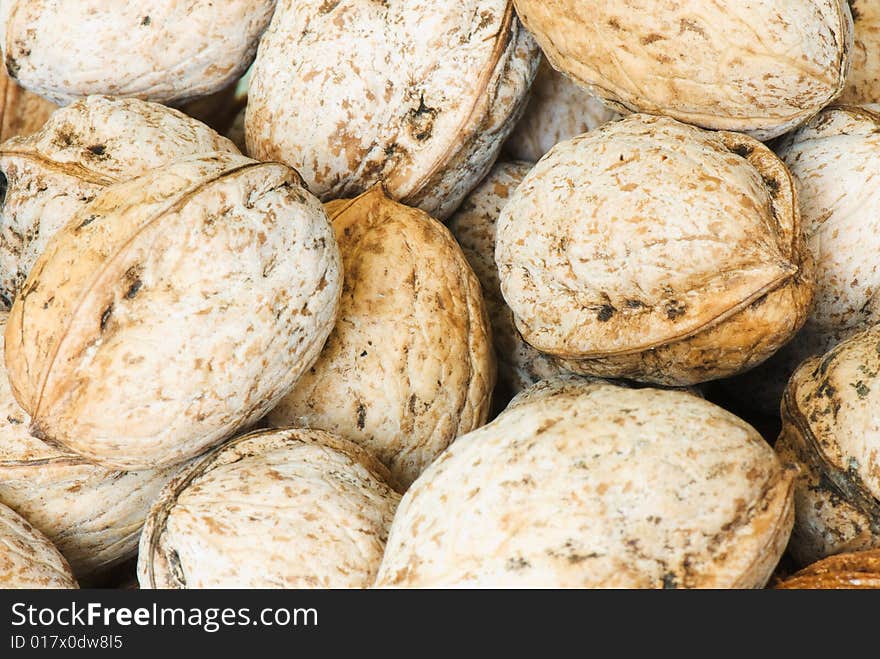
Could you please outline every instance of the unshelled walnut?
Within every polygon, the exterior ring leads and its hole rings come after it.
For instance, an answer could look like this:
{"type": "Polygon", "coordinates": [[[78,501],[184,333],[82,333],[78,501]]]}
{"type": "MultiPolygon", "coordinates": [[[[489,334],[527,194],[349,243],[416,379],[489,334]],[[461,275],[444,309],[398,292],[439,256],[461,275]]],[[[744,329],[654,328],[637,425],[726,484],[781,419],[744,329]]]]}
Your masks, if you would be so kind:
{"type": "Polygon", "coordinates": [[[848,0],[854,21],[854,47],[852,51],[852,69],[846,83],[846,87],[838,102],[849,104],[868,104],[880,102],[880,5],[874,0],[848,0]]]}
{"type": "Polygon", "coordinates": [[[65,559],[49,540],[16,512],[0,503],[0,589],[73,589],[79,587],[65,559]]]}
{"type": "Polygon", "coordinates": [[[815,563],[775,585],[777,589],[880,589],[880,550],[868,550],[866,551],[842,554],[829,557],[815,563]]]}
{"type": "Polygon", "coordinates": [[[31,432],[39,438],[106,466],[126,470],[153,469],[192,458],[264,416],[315,360],[334,324],[341,286],[339,250],[321,203],[304,189],[296,172],[280,163],[260,163],[236,154],[221,153],[184,159],[104,190],[55,235],[34,267],[10,312],[4,353],[15,398],[32,417],[31,432]]]}
{"type": "Polygon", "coordinates": [[[752,427],[719,407],[686,392],[622,387],[599,381],[568,376],[539,383],[519,395],[495,421],[454,442],[405,493],[393,522],[376,585],[388,587],[566,587],[700,588],[763,587],[785,549],[793,520],[792,475],[752,427]]]}
{"type": "Polygon", "coordinates": [[[389,473],[371,454],[354,444],[322,431],[290,429],[254,432],[231,441],[186,470],[167,486],[152,508],[141,538],[138,567],[141,588],[362,588],[371,586],[382,556],[391,520],[400,497],[388,484],[389,473]]]}

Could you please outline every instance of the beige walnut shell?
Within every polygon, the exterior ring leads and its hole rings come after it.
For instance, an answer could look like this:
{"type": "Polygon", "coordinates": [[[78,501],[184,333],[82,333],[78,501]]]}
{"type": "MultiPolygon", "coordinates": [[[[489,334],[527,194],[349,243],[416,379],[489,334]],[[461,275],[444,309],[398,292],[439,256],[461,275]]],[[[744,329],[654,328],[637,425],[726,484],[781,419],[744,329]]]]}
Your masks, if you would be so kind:
{"type": "Polygon", "coordinates": [[[739,398],[765,413],[777,413],[785,386],[792,373],[806,358],[823,354],[841,341],[880,322],[880,271],[877,264],[877,254],[880,249],[880,113],[866,107],[838,106],[824,110],[805,125],[780,139],[774,149],[791,172],[796,184],[807,245],[815,261],[815,299],[804,326],[791,342],[759,368],[730,382],[728,389],[739,398]]]}
{"type": "Polygon", "coordinates": [[[393,202],[377,187],[348,203],[335,202],[327,209],[341,250],[345,275],[338,320],[319,359],[268,417],[270,425],[312,427],[336,433],[365,447],[381,460],[401,484],[408,485],[456,438],[486,423],[495,379],[495,365],[490,332],[479,283],[448,229],[424,212],[393,202]]]}
{"type": "Polygon", "coordinates": [[[618,113],[604,104],[600,99],[562,74],[554,70],[543,57],[531,89],[530,99],[523,115],[504,145],[504,150],[513,159],[531,162],[536,162],[557,143],[590,131],[608,121],[618,117],[618,113]]]}
{"type": "Polygon", "coordinates": [[[775,137],[800,124],[836,98],[843,91],[850,68],[853,39],[852,19],[845,0],[759,0],[752,2],[708,2],[701,0],[631,0],[624,3],[604,0],[515,0],[520,19],[535,36],[553,66],[622,110],[660,114],[708,128],[745,132],[761,140],[775,137]]]}
{"type": "Polygon", "coordinates": [[[49,540],[16,512],[4,505],[0,504],[0,589],[76,589],[78,585],[65,559],[49,540]]]}
{"type": "Polygon", "coordinates": [[[141,539],[138,567],[141,588],[362,588],[371,586],[383,554],[389,526],[400,497],[388,484],[389,473],[371,454],[354,444],[323,431],[288,429],[252,433],[230,441],[185,471],[167,486],[152,508],[141,539]]]}
{"type": "Polygon", "coordinates": [[[844,341],[822,357],[809,358],[793,375],[782,401],[782,431],[775,446],[782,459],[797,463],[802,469],[795,488],[796,520],[789,551],[802,566],[832,554],[880,548],[880,419],[877,414],[880,397],[880,328],[875,327],[844,341]]]}
{"type": "MultiPolygon", "coordinates": [[[[112,471],[91,463],[73,454],[58,451],[31,436],[28,431],[30,418],[15,400],[9,386],[5,367],[0,364],[0,502],[14,509],[50,539],[62,553],[81,582],[93,582],[135,554],[142,525],[150,505],[177,469],[130,472],[112,471]]],[[[5,331],[7,314],[0,311],[0,332],[5,331]]],[[[3,347],[3,337],[0,333],[0,353],[3,347]]]]}
{"type": "Polygon", "coordinates": [[[25,90],[8,77],[4,68],[0,65],[0,142],[15,136],[27,136],[39,130],[58,106],[39,96],[25,90]]]}
{"type": "Polygon", "coordinates": [[[633,115],[555,146],[524,179],[505,206],[498,221],[496,255],[503,295],[513,312],[519,333],[535,348],[558,357],[566,368],[580,373],[673,385],[687,385],[733,375],[756,365],[778,350],[803,324],[813,294],[812,261],[804,243],[794,186],[784,165],[761,142],[737,133],[704,131],[667,118],[633,115]]]}
{"type": "Polygon", "coordinates": [[[177,103],[214,93],[237,80],[253,60],[259,38],[272,16],[276,0],[225,0],[218,2],[183,0],[153,0],[147,3],[99,0],[77,0],[73,3],[54,0],[6,0],[0,7],[0,42],[8,72],[26,88],[62,105],[91,94],[133,97],[165,103],[177,103]]]}
{"type": "Polygon", "coordinates": [[[406,492],[396,513],[377,580],[377,586],[458,587],[730,588],[764,586],[784,549],[792,524],[792,476],[754,429],[733,415],[690,393],[652,389],[633,389],[569,376],[541,382],[519,395],[495,421],[455,442],[406,492]]]}
{"type": "Polygon", "coordinates": [[[465,200],[450,220],[449,226],[481,283],[487,310],[491,324],[494,344],[498,362],[498,380],[505,393],[513,395],[541,380],[565,372],[550,357],[539,352],[524,341],[515,327],[513,315],[502,296],[497,267],[494,258],[497,219],[502,209],[533,165],[525,162],[498,162],[483,181],[465,200]]]}
{"type": "Polygon", "coordinates": [[[854,47],[852,51],[852,68],[843,93],[837,102],[851,104],[867,104],[880,102],[880,5],[874,0],[848,0],[854,21],[854,47]]]}
{"type": "Polygon", "coordinates": [[[832,556],[817,562],[775,585],[776,589],[880,589],[880,550],[868,550],[868,551],[849,553],[832,556]]]}
{"type": "Polygon", "coordinates": [[[442,4],[429,0],[389,0],[385,2],[305,0],[280,0],[272,23],[261,41],[249,92],[246,120],[247,152],[257,159],[284,161],[300,170],[312,191],[324,200],[356,196],[382,181],[392,198],[441,218],[447,217],[487,172],[524,107],[539,58],[537,45],[517,21],[511,0],[470,0],[442,4]]]}
{"type": "Polygon", "coordinates": [[[49,239],[78,211],[109,185],[136,177],[148,170],[186,156],[219,151],[238,153],[236,146],[206,126],[176,111],[157,104],[136,100],[93,96],[55,112],[41,130],[31,136],[11,139],[0,145],[0,174],[6,182],[5,194],[0,205],[0,298],[6,306],[11,304],[37,258],[44,250],[49,239]]]}
{"type": "Polygon", "coordinates": [[[109,467],[130,470],[158,468],[191,458],[261,418],[283,397],[316,358],[334,322],[341,286],[340,255],[329,222],[317,199],[306,191],[295,171],[279,163],[259,163],[240,155],[221,153],[184,159],[103,191],[56,234],[36,264],[11,310],[6,333],[6,361],[15,397],[32,418],[32,434],[109,467]]]}

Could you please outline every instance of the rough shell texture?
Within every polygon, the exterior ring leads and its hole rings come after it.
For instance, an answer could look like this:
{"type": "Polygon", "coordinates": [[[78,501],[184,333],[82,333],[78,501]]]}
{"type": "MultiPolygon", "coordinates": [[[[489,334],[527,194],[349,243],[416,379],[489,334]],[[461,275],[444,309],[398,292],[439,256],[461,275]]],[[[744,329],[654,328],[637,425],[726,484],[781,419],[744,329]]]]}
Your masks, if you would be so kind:
{"type": "Polygon", "coordinates": [[[794,187],[786,168],[764,145],[746,136],[732,133],[712,133],[665,118],[634,115],[558,145],[528,174],[504,208],[498,221],[496,255],[502,290],[525,340],[541,351],[560,357],[565,367],[581,373],[676,385],[689,384],[729,376],[762,362],[788,340],[803,324],[812,295],[811,259],[804,245],[794,187]]]}
{"type": "Polygon", "coordinates": [[[852,52],[852,67],[844,92],[838,100],[842,103],[863,104],[880,102],[880,4],[873,0],[849,0],[855,27],[855,40],[852,52]]]}
{"type": "Polygon", "coordinates": [[[387,483],[388,472],[372,455],[355,445],[323,431],[287,429],[252,433],[231,441],[185,471],[166,488],[152,509],[141,540],[138,568],[139,582],[143,588],[306,588],[355,588],[371,586],[382,556],[389,527],[400,497],[387,483]]]}
{"type": "Polygon", "coordinates": [[[522,162],[498,162],[488,176],[465,200],[450,220],[450,228],[481,283],[490,320],[498,364],[499,384],[510,394],[515,394],[538,381],[564,372],[550,357],[539,352],[524,341],[516,329],[512,313],[502,297],[497,267],[494,261],[496,225],[499,214],[516,188],[532,168],[533,164],[522,162]]]}
{"type": "Polygon", "coordinates": [[[689,393],[647,389],[632,389],[570,377],[541,382],[519,396],[495,421],[454,443],[407,491],[395,516],[377,586],[586,587],[760,587],[766,582],[784,549],[792,523],[792,478],[757,432],[733,415],[689,393]]]}
{"type": "Polygon", "coordinates": [[[619,115],[591,93],[551,67],[543,58],[532,86],[529,102],[523,115],[505,144],[504,149],[513,159],[536,162],[557,143],[587,132],[619,115]]]}
{"type": "Polygon", "coordinates": [[[826,558],[798,572],[775,586],[779,589],[880,589],[880,550],[842,554],[826,558]]]}
{"type": "Polygon", "coordinates": [[[496,378],[490,331],[479,283],[448,229],[425,213],[389,200],[378,186],[353,201],[330,207],[330,216],[342,254],[345,275],[339,316],[320,358],[269,416],[270,425],[321,428],[361,444],[379,458],[401,484],[409,485],[451,441],[485,423],[496,378]]]}
{"type": "Polygon", "coordinates": [[[38,531],[16,512],[4,505],[0,504],[0,589],[71,589],[79,587],[66,561],[59,551],[38,531]]]}
{"type": "MultiPolygon", "coordinates": [[[[28,434],[30,418],[15,400],[10,389],[5,368],[0,364],[0,502],[14,509],[49,538],[66,557],[79,581],[93,581],[135,554],[140,531],[150,505],[164,485],[174,473],[174,469],[128,472],[112,471],[90,463],[75,455],[56,450],[28,434]]],[[[0,332],[5,330],[7,314],[0,311],[0,332]]],[[[0,334],[0,353],[3,348],[3,338],[0,334]]]]}
{"type": "Polygon", "coordinates": [[[148,3],[95,0],[64,2],[60,0],[6,0],[0,7],[0,32],[7,71],[25,87],[58,103],[68,103],[77,98],[93,94],[105,94],[171,103],[208,95],[235,81],[252,61],[259,38],[272,16],[275,0],[224,0],[220,3],[195,0],[153,0],[148,3]]]}
{"type": "Polygon", "coordinates": [[[534,34],[552,65],[623,110],[661,114],[708,128],[746,132],[761,140],[777,136],[809,118],[842,92],[850,67],[850,51],[853,41],[853,24],[845,0],[758,0],[751,2],[706,2],[702,0],[631,0],[622,3],[603,0],[514,0],[521,19],[534,34]]]}
{"type": "Polygon", "coordinates": [[[7,76],[4,68],[0,65],[0,142],[15,136],[25,136],[37,131],[48,119],[58,106],[37,95],[23,89],[7,76]]]}
{"type": "Polygon", "coordinates": [[[246,122],[248,152],[256,158],[285,161],[299,170],[313,191],[324,200],[359,195],[381,180],[392,198],[442,218],[448,216],[489,169],[525,105],[528,89],[537,68],[539,51],[530,35],[518,24],[511,0],[470,0],[448,3],[420,0],[365,1],[281,0],[272,22],[261,42],[249,93],[246,122]]]}
{"type": "Polygon", "coordinates": [[[877,413],[880,397],[880,329],[874,328],[841,343],[824,356],[809,359],[796,371],[786,390],[782,405],[783,429],[775,447],[782,458],[797,463],[802,470],[796,485],[796,521],[789,551],[802,566],[832,554],[880,547],[880,418],[877,413]]]}
{"type": "Polygon", "coordinates": [[[796,184],[807,245],[815,260],[815,300],[804,326],[794,339],[758,369],[731,383],[730,389],[757,409],[767,413],[777,413],[786,383],[793,372],[806,358],[823,354],[841,341],[880,322],[880,269],[876,255],[880,249],[880,114],[865,107],[841,106],[826,109],[801,128],[782,138],[776,145],[776,152],[790,170],[796,184]]]}
{"type": "Polygon", "coordinates": [[[194,456],[268,413],[316,358],[334,323],[341,285],[340,256],[329,222],[318,200],[305,191],[295,171],[279,163],[259,163],[237,154],[213,154],[179,161],[105,190],[54,237],[34,268],[11,311],[6,333],[6,360],[14,396],[32,417],[32,433],[109,467],[134,470],[174,464],[194,456]]]}
{"type": "Polygon", "coordinates": [[[55,112],[40,131],[28,137],[11,139],[0,145],[0,170],[6,181],[6,192],[0,208],[0,294],[5,304],[10,305],[37,258],[42,253],[51,237],[78,211],[108,185],[136,177],[148,170],[186,156],[218,151],[237,153],[236,147],[211,129],[179,112],[157,104],[131,99],[113,99],[96,95],[55,112]]]}

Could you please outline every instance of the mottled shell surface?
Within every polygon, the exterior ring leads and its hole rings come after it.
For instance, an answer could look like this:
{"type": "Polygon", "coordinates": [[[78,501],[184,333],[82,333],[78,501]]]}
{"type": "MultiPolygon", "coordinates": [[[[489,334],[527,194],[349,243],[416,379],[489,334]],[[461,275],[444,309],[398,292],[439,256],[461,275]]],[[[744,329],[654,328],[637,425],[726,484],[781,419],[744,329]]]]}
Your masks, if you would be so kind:
{"type": "Polygon", "coordinates": [[[782,432],[775,446],[782,459],[797,463],[801,470],[795,489],[796,505],[796,520],[789,551],[800,564],[805,565],[829,555],[844,552],[880,548],[880,417],[877,413],[880,405],[880,329],[873,328],[843,342],[825,355],[807,360],[793,375],[782,402],[782,432]]]}
{"type": "Polygon", "coordinates": [[[515,326],[513,316],[502,295],[497,267],[494,260],[497,219],[502,209],[533,165],[525,162],[498,162],[488,176],[465,200],[450,220],[449,226],[481,283],[487,310],[489,315],[498,363],[498,380],[507,393],[513,395],[541,380],[564,372],[549,356],[540,353],[523,340],[515,326]]]}
{"type": "Polygon", "coordinates": [[[524,339],[541,351],[559,357],[566,368],[586,374],[627,378],[670,385],[685,385],[729,376],[760,363],[791,338],[804,322],[812,296],[812,260],[804,245],[794,185],[782,162],[757,140],[736,133],[712,133],[665,118],[634,115],[560,144],[539,162],[515,191],[498,219],[496,255],[502,291],[524,339]]]}
{"type": "Polygon", "coordinates": [[[409,485],[452,440],[486,423],[495,379],[495,365],[490,332],[479,283],[448,229],[424,212],[389,200],[379,186],[348,203],[335,202],[328,209],[342,255],[345,274],[339,316],[320,358],[268,417],[271,426],[291,425],[324,429],[360,444],[377,456],[401,484],[409,485]]]}
{"type": "Polygon", "coordinates": [[[521,20],[536,38],[553,66],[622,110],[660,114],[708,128],[746,132],[761,140],[779,136],[818,112],[842,92],[850,69],[853,38],[852,19],[845,0],[759,0],[751,2],[708,3],[703,0],[629,0],[620,3],[603,0],[514,0],[521,20]]]}
{"type": "Polygon", "coordinates": [[[532,86],[529,102],[523,115],[505,144],[505,152],[514,159],[535,163],[557,143],[587,132],[610,120],[618,117],[618,113],[604,104],[600,99],[562,74],[554,70],[543,58],[532,86]]]}
{"type": "Polygon", "coordinates": [[[6,0],[0,7],[0,31],[6,68],[24,87],[61,104],[92,94],[134,97],[165,103],[173,103],[211,94],[234,82],[247,68],[253,59],[259,38],[272,16],[276,0],[224,0],[218,3],[195,0],[153,0],[147,3],[99,0],[6,0]]]}
{"type": "Polygon", "coordinates": [[[841,103],[864,104],[880,102],[880,4],[873,0],[848,0],[854,21],[854,47],[852,51],[852,68],[843,93],[838,99],[841,103]]]}
{"type": "Polygon", "coordinates": [[[49,540],[16,512],[4,505],[0,504],[0,589],[76,589],[78,585],[65,559],[49,540]]]}
{"type": "Polygon", "coordinates": [[[226,444],[171,481],[153,507],[141,538],[138,569],[141,588],[363,588],[371,585],[381,560],[389,528],[400,497],[388,484],[389,473],[370,453],[355,445],[323,431],[286,429],[251,433],[226,444]]]}
{"type": "Polygon", "coordinates": [[[7,75],[4,68],[0,65],[0,143],[11,137],[29,135],[41,128],[58,106],[33,93],[26,91],[7,75]]]}
{"type": "MultiPolygon", "coordinates": [[[[126,472],[112,471],[91,463],[73,454],[57,451],[29,434],[30,417],[18,404],[11,392],[5,367],[0,364],[0,502],[14,509],[49,538],[66,558],[80,582],[93,580],[135,554],[140,531],[150,505],[177,469],[126,472]]],[[[7,314],[0,311],[0,332],[5,331],[7,314]]],[[[3,339],[0,334],[0,352],[3,339]]]]}
{"type": "Polygon", "coordinates": [[[792,524],[792,477],[753,428],[724,410],[686,392],[627,388],[569,377],[539,383],[519,396],[495,421],[455,442],[406,492],[395,517],[376,585],[396,587],[584,587],[633,588],[762,587],[784,550],[792,524]]]}
{"type": "Polygon", "coordinates": [[[0,146],[0,171],[6,182],[6,191],[0,207],[0,297],[7,306],[11,304],[37,258],[44,250],[50,238],[78,211],[109,185],[136,177],[148,170],[186,156],[220,151],[238,153],[234,145],[211,129],[175,110],[144,101],[94,96],[83,100],[55,112],[41,130],[28,137],[9,139],[0,146]]]}
{"type": "Polygon", "coordinates": [[[284,161],[301,171],[311,190],[324,200],[356,196],[381,181],[392,198],[441,218],[447,217],[488,171],[525,105],[528,89],[539,63],[539,51],[532,37],[518,23],[511,0],[468,0],[443,4],[428,0],[390,0],[382,3],[365,0],[280,0],[272,22],[260,44],[249,93],[246,120],[247,151],[255,158],[284,161]]]}
{"type": "Polygon", "coordinates": [[[178,463],[225,439],[269,412],[317,357],[334,323],[341,285],[340,254],[329,223],[319,201],[308,193],[294,170],[277,163],[259,163],[237,154],[216,154],[181,160],[105,190],[56,235],[36,264],[11,311],[6,333],[6,361],[14,395],[32,418],[31,433],[109,467],[129,470],[148,469],[178,463]]]}
{"type": "Polygon", "coordinates": [[[831,556],[815,563],[779,583],[774,587],[782,589],[880,589],[880,549],[831,556]]]}

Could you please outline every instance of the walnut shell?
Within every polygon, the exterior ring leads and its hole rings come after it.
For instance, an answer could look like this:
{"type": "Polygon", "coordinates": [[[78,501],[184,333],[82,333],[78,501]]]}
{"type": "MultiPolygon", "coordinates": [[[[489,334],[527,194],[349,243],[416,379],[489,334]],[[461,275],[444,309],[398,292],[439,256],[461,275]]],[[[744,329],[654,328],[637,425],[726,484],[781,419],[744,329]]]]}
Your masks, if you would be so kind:
{"type": "Polygon", "coordinates": [[[769,149],[747,136],[725,132],[711,133],[667,118],[633,115],[556,146],[525,178],[505,206],[498,221],[496,255],[503,295],[513,312],[522,337],[540,351],[557,356],[566,368],[580,373],[673,385],[687,385],[733,375],[763,361],[794,335],[804,322],[812,296],[812,262],[802,235],[795,191],[788,171],[769,149]]]}
{"type": "Polygon", "coordinates": [[[76,589],[78,585],[65,559],[46,537],[38,531],[16,512],[4,505],[0,504],[0,589],[76,589]]]}
{"type": "Polygon", "coordinates": [[[4,67],[0,66],[0,142],[15,136],[27,136],[39,130],[49,117],[59,107],[37,95],[25,90],[8,77],[4,67]]]}
{"type": "Polygon", "coordinates": [[[840,106],[826,109],[799,129],[781,138],[775,146],[776,152],[789,169],[795,181],[807,245],[815,261],[815,299],[804,326],[791,342],[759,368],[731,382],[727,389],[763,413],[777,413],[786,383],[796,368],[809,357],[823,354],[842,341],[880,322],[880,272],[876,266],[880,222],[880,113],[864,107],[840,106]]]}
{"type": "Polygon", "coordinates": [[[316,358],[334,323],[341,288],[340,255],[329,222],[317,199],[307,193],[295,171],[279,163],[259,163],[240,155],[221,153],[184,159],[103,191],[56,234],[33,269],[11,311],[6,332],[6,361],[15,397],[32,418],[32,434],[109,467],[127,470],[151,469],[187,460],[251,424],[271,410],[316,358]]]}
{"type": "Polygon", "coordinates": [[[445,219],[488,171],[525,105],[528,89],[537,68],[539,50],[530,35],[518,24],[511,0],[472,0],[443,4],[428,0],[390,0],[380,3],[355,0],[281,0],[259,48],[249,93],[246,121],[247,150],[254,158],[284,161],[301,171],[311,190],[324,200],[357,196],[381,181],[392,198],[445,219]]]}
{"type": "Polygon", "coordinates": [[[802,468],[795,487],[796,519],[789,551],[802,566],[832,554],[880,547],[880,425],[877,414],[880,397],[880,328],[875,327],[844,341],[822,357],[809,358],[792,376],[782,401],[782,431],[775,447],[782,458],[798,464],[802,468]]]}
{"type": "Polygon", "coordinates": [[[335,202],[327,208],[341,250],[345,274],[339,317],[319,359],[268,417],[270,425],[319,428],[342,436],[368,449],[384,463],[399,482],[408,486],[452,440],[486,423],[495,379],[495,365],[489,328],[479,283],[448,229],[425,213],[389,200],[379,186],[347,203],[335,202]]]}
{"type": "Polygon", "coordinates": [[[851,104],[866,104],[880,102],[880,5],[874,0],[848,0],[854,21],[854,46],[851,52],[852,68],[843,93],[837,102],[851,104]]]}
{"type": "Polygon", "coordinates": [[[450,220],[449,227],[461,246],[462,250],[480,281],[491,325],[495,349],[498,361],[498,379],[505,392],[513,395],[541,380],[565,372],[550,357],[539,352],[523,340],[515,326],[513,316],[502,295],[497,267],[494,259],[497,218],[514,191],[534,165],[524,162],[498,162],[488,176],[465,200],[450,220]]]}
{"type": "Polygon", "coordinates": [[[811,565],[774,586],[778,589],[880,589],[880,549],[832,556],[811,565]]]}
{"type": "Polygon", "coordinates": [[[0,200],[0,298],[6,306],[10,305],[38,257],[44,250],[50,238],[78,211],[109,185],[136,177],[148,170],[186,156],[219,151],[239,153],[234,145],[211,129],[179,112],[157,104],[131,99],[116,99],[95,95],[55,112],[40,131],[28,137],[11,139],[0,145],[0,181],[6,181],[5,194],[0,200]]]}
{"type": "Polygon", "coordinates": [[[632,588],[761,587],[767,581],[785,547],[792,524],[792,476],[754,429],[733,415],[689,393],[654,389],[634,389],[569,376],[539,383],[518,396],[495,421],[455,442],[409,489],[397,510],[377,579],[378,586],[581,587],[632,588]]]}
{"type": "Polygon", "coordinates": [[[178,103],[211,94],[232,83],[242,75],[253,59],[259,38],[272,16],[276,0],[224,0],[220,2],[194,2],[190,0],[153,0],[149,3],[84,0],[61,2],[54,0],[8,0],[0,5],[0,34],[5,35],[1,44],[7,71],[26,88],[62,105],[91,94],[133,97],[165,103],[178,103]]]}
{"type": "Polygon", "coordinates": [[[323,431],[287,429],[255,432],[230,441],[182,473],[167,486],[152,508],[141,538],[138,571],[141,588],[362,588],[371,585],[381,560],[388,530],[400,496],[387,484],[388,472],[374,457],[360,447],[323,431]]]}
{"type": "Polygon", "coordinates": [[[850,68],[853,39],[852,19],[845,0],[790,0],[782,5],[774,0],[750,2],[707,3],[703,0],[628,0],[625,4],[600,0],[514,0],[521,20],[535,36],[552,65],[624,111],[660,114],[702,127],[745,132],[761,140],[775,137],[800,124],[836,98],[843,91],[850,68]]]}
{"type": "Polygon", "coordinates": [[[593,130],[602,124],[619,116],[617,112],[607,106],[597,97],[552,68],[543,57],[531,89],[530,99],[523,115],[504,145],[504,149],[512,159],[536,162],[557,143],[593,130]]]}
{"type": "MultiPolygon", "coordinates": [[[[91,463],[73,454],[56,450],[28,434],[30,418],[15,400],[9,386],[5,367],[0,363],[0,501],[23,516],[54,543],[67,560],[78,580],[92,582],[135,555],[140,531],[150,505],[177,468],[136,472],[112,471],[91,463]]],[[[0,353],[4,347],[2,333],[6,328],[7,312],[0,312],[0,353]]]]}

